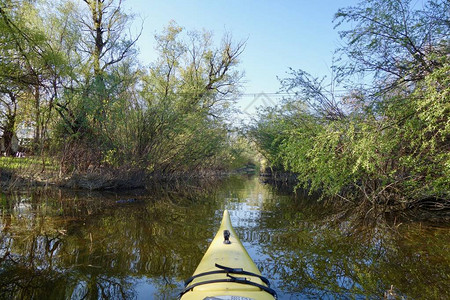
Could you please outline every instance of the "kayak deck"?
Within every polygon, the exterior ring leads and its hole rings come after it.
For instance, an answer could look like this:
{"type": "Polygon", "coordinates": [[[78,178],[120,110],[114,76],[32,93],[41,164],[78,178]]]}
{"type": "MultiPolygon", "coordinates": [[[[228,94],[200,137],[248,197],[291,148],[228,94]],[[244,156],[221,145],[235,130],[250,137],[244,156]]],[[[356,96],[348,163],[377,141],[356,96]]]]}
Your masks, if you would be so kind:
{"type": "Polygon", "coordinates": [[[276,299],[276,292],[270,288],[269,281],[263,277],[257,267],[240,241],[231,224],[229,213],[225,209],[220,227],[216,235],[194,273],[192,277],[185,281],[186,287],[180,295],[180,299],[184,300],[197,299],[221,299],[245,300],[252,299],[271,300],[276,299]]]}

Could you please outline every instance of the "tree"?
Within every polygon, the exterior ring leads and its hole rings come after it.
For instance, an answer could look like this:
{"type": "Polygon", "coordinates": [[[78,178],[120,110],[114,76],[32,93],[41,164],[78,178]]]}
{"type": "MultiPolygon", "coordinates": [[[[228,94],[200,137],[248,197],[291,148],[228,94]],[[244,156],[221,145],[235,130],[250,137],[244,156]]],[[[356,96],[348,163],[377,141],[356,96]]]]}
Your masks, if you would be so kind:
{"type": "Polygon", "coordinates": [[[448,100],[450,9],[448,1],[427,1],[421,9],[416,9],[410,0],[391,0],[375,1],[369,0],[352,7],[340,9],[336,15],[337,26],[354,25],[340,32],[344,44],[337,52],[341,54],[341,60],[333,68],[337,74],[337,83],[344,81],[351,86],[351,91],[342,96],[337,96],[332,87],[324,86],[324,80],[317,79],[301,70],[289,72],[290,77],[281,80],[282,89],[293,94],[280,108],[264,113],[257,121],[254,131],[258,145],[263,149],[273,164],[282,165],[286,170],[297,174],[299,186],[330,196],[355,200],[359,203],[375,206],[403,208],[413,205],[426,205],[435,209],[445,209],[450,187],[448,146],[449,132],[448,123],[449,109],[448,100]],[[360,86],[355,79],[360,75],[371,75],[364,81],[369,86],[360,86]]]}
{"type": "Polygon", "coordinates": [[[450,5],[449,1],[429,0],[419,9],[419,3],[408,0],[369,0],[361,2],[355,7],[342,8],[335,14],[336,27],[343,27],[347,24],[352,24],[351,28],[340,31],[340,36],[345,45],[337,50],[340,55],[341,64],[335,67],[338,76],[341,80],[358,75],[367,76],[369,81],[373,79],[372,91],[386,91],[402,85],[414,88],[414,83],[424,79],[426,75],[443,66],[442,58],[448,54],[450,47],[449,41],[450,31],[450,5]]]}
{"type": "MultiPolygon", "coordinates": [[[[0,64],[2,71],[2,92],[7,96],[2,98],[3,105],[8,108],[5,112],[8,121],[4,131],[8,137],[14,135],[15,126],[18,122],[16,113],[18,108],[26,106],[27,99],[32,98],[34,102],[33,108],[27,117],[33,119],[35,126],[35,143],[39,142],[44,131],[42,106],[41,99],[43,94],[50,90],[48,84],[49,78],[53,76],[59,60],[58,53],[54,52],[49,44],[45,34],[42,29],[42,24],[36,8],[30,3],[20,1],[16,3],[8,1],[4,7],[0,7],[0,27],[2,31],[2,43],[0,49],[3,58],[0,64]],[[10,104],[5,100],[9,98],[10,104]]],[[[52,97],[50,97],[49,107],[51,107],[52,97]]],[[[7,143],[10,138],[6,138],[7,143]]]]}
{"type": "Polygon", "coordinates": [[[76,71],[67,82],[64,101],[58,102],[58,112],[63,120],[65,129],[69,135],[77,135],[81,136],[90,132],[98,134],[108,110],[115,100],[114,94],[117,81],[114,77],[115,68],[123,62],[127,64],[127,60],[132,60],[136,52],[134,46],[140,34],[133,38],[126,32],[133,20],[133,16],[123,13],[121,5],[123,1],[105,0],[85,0],[86,8],[74,5],[68,5],[60,12],[61,16],[60,20],[68,19],[72,22],[64,26],[65,32],[60,36],[67,44],[68,57],[72,62],[76,71]]]}
{"type": "Polygon", "coordinates": [[[93,68],[94,76],[100,76],[108,67],[118,63],[134,53],[133,47],[140,35],[134,38],[125,33],[131,22],[133,17],[124,13],[121,8],[122,0],[82,0],[88,5],[88,13],[80,18],[80,21],[83,25],[87,33],[82,39],[81,50],[89,55],[89,59],[93,64],[93,68]]]}
{"type": "Polygon", "coordinates": [[[8,6],[0,6],[0,30],[2,33],[0,37],[0,51],[2,59],[0,61],[1,78],[0,89],[0,127],[7,156],[12,154],[12,139],[15,134],[17,119],[18,97],[18,91],[17,87],[20,86],[21,82],[27,81],[28,73],[21,67],[20,50],[22,46],[18,37],[18,32],[12,20],[14,16],[12,12],[8,11],[8,6]]]}
{"type": "MultiPolygon", "coordinates": [[[[328,85],[325,84],[326,76],[322,78],[317,78],[302,70],[296,70],[290,69],[289,73],[290,77],[280,79],[281,89],[282,91],[293,94],[292,97],[298,100],[297,102],[302,103],[302,110],[308,110],[316,116],[329,121],[342,119],[346,116],[343,104],[337,95],[334,93],[335,79],[328,85]]],[[[291,107],[294,103],[294,101],[290,101],[291,107]]]]}
{"type": "Polygon", "coordinates": [[[112,153],[115,142],[114,138],[118,120],[123,118],[127,110],[132,106],[131,100],[136,96],[132,94],[123,94],[134,89],[136,68],[136,52],[134,46],[140,34],[133,38],[128,32],[134,17],[124,13],[121,6],[122,1],[86,0],[81,7],[75,3],[67,2],[56,12],[53,18],[60,29],[56,29],[63,46],[61,50],[65,55],[69,67],[67,75],[62,81],[63,93],[56,104],[56,108],[60,118],[57,126],[55,143],[58,149],[62,151],[62,161],[66,168],[74,168],[84,171],[89,165],[100,166],[107,153],[112,153]],[[77,153],[84,153],[84,160],[77,159],[77,153]]]}
{"type": "Polygon", "coordinates": [[[238,63],[238,57],[243,52],[244,43],[234,44],[229,36],[225,36],[219,48],[214,48],[211,33],[207,32],[189,32],[186,39],[182,37],[182,28],[172,22],[162,34],[156,36],[159,57],[157,61],[143,78],[143,90],[141,94],[143,99],[141,125],[136,147],[138,157],[150,158],[150,170],[169,172],[176,170],[184,170],[208,165],[213,166],[212,160],[222,153],[221,148],[227,140],[227,130],[222,120],[238,90],[241,74],[235,69],[238,63]]]}
{"type": "Polygon", "coordinates": [[[450,65],[448,61],[444,67],[437,69],[430,74],[426,76],[424,80],[417,83],[417,87],[411,96],[400,100],[398,104],[391,101],[386,105],[385,115],[387,120],[384,124],[385,128],[384,132],[396,142],[395,152],[399,153],[395,156],[397,165],[394,169],[397,177],[402,179],[403,191],[410,199],[416,199],[422,205],[426,205],[436,210],[449,208],[442,199],[449,199],[450,183],[450,104],[449,100],[450,92],[450,65]]]}
{"type": "Polygon", "coordinates": [[[93,80],[86,88],[85,95],[95,102],[96,110],[93,118],[103,120],[109,105],[114,98],[108,90],[108,83],[105,82],[109,69],[113,66],[127,59],[135,54],[134,46],[140,35],[134,38],[125,32],[131,25],[133,17],[124,13],[121,7],[122,0],[83,0],[88,7],[88,11],[80,19],[86,33],[81,39],[80,50],[87,54],[87,64],[92,63],[93,69],[93,80]]]}
{"type": "Polygon", "coordinates": [[[12,91],[4,88],[1,92],[0,101],[0,128],[2,135],[6,155],[10,155],[14,154],[12,147],[12,141],[16,131],[17,102],[16,94],[12,91]]]}

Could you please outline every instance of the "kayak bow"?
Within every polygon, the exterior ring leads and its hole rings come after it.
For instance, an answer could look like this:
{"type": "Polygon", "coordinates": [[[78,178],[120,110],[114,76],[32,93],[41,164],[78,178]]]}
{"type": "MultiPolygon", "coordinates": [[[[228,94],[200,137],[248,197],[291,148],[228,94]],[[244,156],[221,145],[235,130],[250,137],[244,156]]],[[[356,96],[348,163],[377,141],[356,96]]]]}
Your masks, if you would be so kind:
{"type": "Polygon", "coordinates": [[[239,239],[232,226],[229,214],[225,209],[220,227],[216,235],[195,271],[192,277],[185,281],[185,289],[179,294],[179,299],[184,300],[198,299],[211,300],[215,299],[220,300],[270,300],[277,299],[276,292],[270,288],[270,283],[260,272],[239,239]]]}

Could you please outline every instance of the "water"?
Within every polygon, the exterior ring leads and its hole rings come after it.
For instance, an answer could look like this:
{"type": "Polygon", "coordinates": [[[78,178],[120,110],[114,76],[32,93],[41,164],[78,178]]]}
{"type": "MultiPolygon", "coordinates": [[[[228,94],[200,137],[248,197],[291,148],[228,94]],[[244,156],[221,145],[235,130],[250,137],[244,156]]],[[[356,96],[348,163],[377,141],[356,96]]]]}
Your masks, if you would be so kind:
{"type": "Polygon", "coordinates": [[[228,209],[235,228],[248,251],[264,275],[271,280],[281,299],[380,299],[392,287],[392,294],[409,299],[450,299],[450,226],[432,227],[412,222],[403,223],[395,222],[359,223],[355,215],[304,197],[294,197],[259,182],[257,177],[233,177],[218,184],[202,186],[187,185],[177,191],[167,188],[152,192],[135,192],[125,194],[54,191],[0,195],[0,299],[175,299],[183,287],[183,280],[191,276],[217,230],[224,209],[228,209]]]}

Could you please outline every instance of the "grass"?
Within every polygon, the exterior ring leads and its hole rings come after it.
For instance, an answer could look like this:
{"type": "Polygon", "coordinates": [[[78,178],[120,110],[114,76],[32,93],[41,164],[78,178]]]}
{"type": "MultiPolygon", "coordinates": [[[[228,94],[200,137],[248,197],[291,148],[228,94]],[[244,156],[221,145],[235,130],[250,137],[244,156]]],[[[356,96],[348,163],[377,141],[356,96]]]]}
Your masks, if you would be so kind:
{"type": "Polygon", "coordinates": [[[57,163],[50,157],[44,157],[46,158],[38,157],[25,157],[21,158],[13,157],[0,157],[0,169],[2,169],[17,172],[31,171],[42,170],[43,166],[43,163],[45,163],[45,170],[57,171],[58,167],[57,163]]]}

